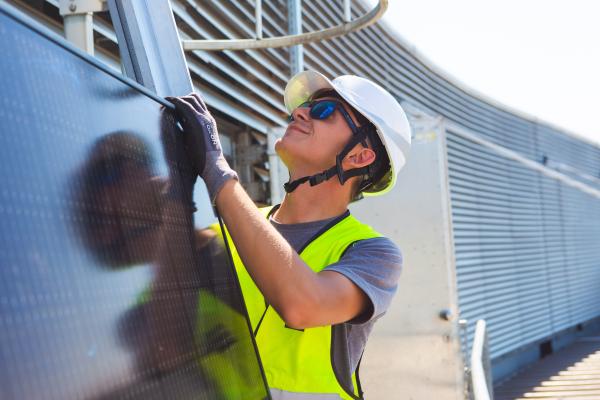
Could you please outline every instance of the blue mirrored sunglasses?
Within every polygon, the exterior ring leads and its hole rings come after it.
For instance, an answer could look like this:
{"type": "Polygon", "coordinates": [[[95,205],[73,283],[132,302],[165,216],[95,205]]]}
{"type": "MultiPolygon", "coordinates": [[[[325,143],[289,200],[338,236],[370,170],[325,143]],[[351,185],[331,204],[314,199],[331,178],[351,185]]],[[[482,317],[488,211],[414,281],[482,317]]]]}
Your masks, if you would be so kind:
{"type": "MultiPolygon", "coordinates": [[[[347,111],[339,101],[328,99],[323,100],[308,101],[299,105],[298,108],[309,108],[309,114],[312,119],[323,120],[329,117],[338,109],[355,135],[358,129],[347,111]]],[[[289,115],[288,121],[293,121],[293,115],[289,115]]]]}

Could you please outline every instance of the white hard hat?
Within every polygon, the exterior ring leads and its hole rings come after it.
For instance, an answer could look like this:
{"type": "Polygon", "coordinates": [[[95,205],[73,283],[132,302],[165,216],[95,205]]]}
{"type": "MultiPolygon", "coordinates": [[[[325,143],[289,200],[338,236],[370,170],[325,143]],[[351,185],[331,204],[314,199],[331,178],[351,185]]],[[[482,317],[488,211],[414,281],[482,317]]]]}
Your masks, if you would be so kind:
{"type": "Polygon", "coordinates": [[[326,89],[334,90],[349,104],[373,124],[390,160],[391,171],[387,174],[376,184],[364,191],[365,196],[372,196],[384,194],[393,188],[399,172],[406,162],[411,143],[411,131],[405,112],[393,96],[380,86],[367,79],[352,75],[344,75],[330,80],[320,73],[312,70],[308,70],[299,73],[292,77],[285,88],[284,97],[285,106],[290,114],[300,105],[310,100],[311,96],[317,92],[326,89]]]}

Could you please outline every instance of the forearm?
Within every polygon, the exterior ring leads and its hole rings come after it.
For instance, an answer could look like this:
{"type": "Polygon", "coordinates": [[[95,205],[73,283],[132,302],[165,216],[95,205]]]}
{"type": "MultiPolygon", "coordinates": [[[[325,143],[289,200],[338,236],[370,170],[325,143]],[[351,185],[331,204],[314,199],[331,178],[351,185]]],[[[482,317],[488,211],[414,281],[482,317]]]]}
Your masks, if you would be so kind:
{"type": "Polygon", "coordinates": [[[193,93],[188,96],[167,99],[174,103],[184,130],[185,152],[196,172],[205,182],[212,200],[217,206],[226,224],[245,267],[264,296],[289,326],[297,328],[333,324],[349,320],[359,313],[364,306],[364,293],[348,279],[334,272],[323,271],[318,274],[312,271],[293,249],[260,212],[237,181],[237,176],[227,163],[223,155],[218,137],[216,123],[199,95],[193,93]]]}
{"type": "Polygon", "coordinates": [[[295,324],[302,324],[306,319],[305,311],[311,309],[316,311],[314,307],[320,303],[319,287],[321,282],[318,275],[312,271],[283,237],[276,230],[256,207],[239,183],[234,180],[230,180],[223,187],[217,196],[216,203],[243,262],[249,273],[269,304],[273,306],[283,319],[291,326],[295,324]]]}

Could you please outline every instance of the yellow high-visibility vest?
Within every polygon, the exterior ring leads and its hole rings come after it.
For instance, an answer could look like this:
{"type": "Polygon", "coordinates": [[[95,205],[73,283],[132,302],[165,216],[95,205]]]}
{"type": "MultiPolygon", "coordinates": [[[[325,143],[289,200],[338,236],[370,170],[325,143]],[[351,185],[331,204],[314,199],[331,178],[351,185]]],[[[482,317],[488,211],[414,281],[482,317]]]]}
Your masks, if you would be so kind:
{"type": "MultiPolygon", "coordinates": [[[[351,377],[342,377],[340,369],[335,367],[333,349],[333,331],[337,326],[325,326],[298,330],[289,328],[273,308],[269,306],[247,272],[233,243],[229,240],[230,248],[245,302],[269,387],[290,392],[322,394],[337,394],[343,399],[360,399],[362,395],[355,372],[351,377]]],[[[315,235],[298,254],[314,272],[319,272],[329,265],[338,261],[349,246],[358,241],[382,236],[346,212],[315,235]]],[[[273,210],[269,207],[261,209],[267,217],[273,210]]]]}
{"type": "MultiPolygon", "coordinates": [[[[224,302],[209,289],[199,289],[197,295],[197,304],[195,308],[194,335],[196,361],[208,383],[206,395],[217,400],[260,399],[264,397],[266,388],[257,379],[256,367],[257,361],[252,338],[248,333],[248,324],[243,314],[239,312],[224,302]]],[[[148,286],[137,298],[136,307],[143,306],[151,301],[152,291],[148,286]]]]}
{"type": "Polygon", "coordinates": [[[265,387],[256,381],[257,375],[255,370],[257,366],[251,337],[246,333],[248,328],[247,323],[243,315],[230,307],[207,290],[200,290],[196,315],[195,333],[196,347],[198,354],[198,364],[214,386],[212,395],[216,399],[223,400],[246,399],[260,399],[264,397],[265,387]]]}

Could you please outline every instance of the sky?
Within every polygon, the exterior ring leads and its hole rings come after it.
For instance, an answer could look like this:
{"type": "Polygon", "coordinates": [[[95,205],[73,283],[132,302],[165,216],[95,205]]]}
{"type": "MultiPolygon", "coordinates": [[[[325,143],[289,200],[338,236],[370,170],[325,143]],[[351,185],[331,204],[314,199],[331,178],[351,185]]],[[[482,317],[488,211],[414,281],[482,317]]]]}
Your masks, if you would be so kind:
{"type": "MultiPolygon", "coordinates": [[[[600,145],[600,0],[573,0],[569,1],[547,0],[389,0],[389,7],[384,19],[406,40],[438,67],[468,87],[508,106],[547,122],[600,145]]],[[[376,4],[376,0],[367,0],[367,3],[376,4]]]]}

